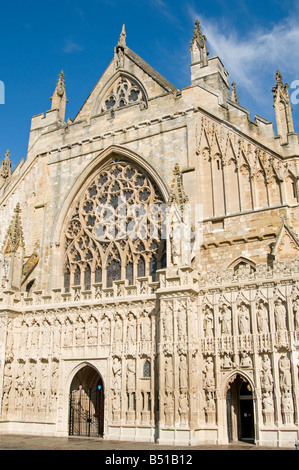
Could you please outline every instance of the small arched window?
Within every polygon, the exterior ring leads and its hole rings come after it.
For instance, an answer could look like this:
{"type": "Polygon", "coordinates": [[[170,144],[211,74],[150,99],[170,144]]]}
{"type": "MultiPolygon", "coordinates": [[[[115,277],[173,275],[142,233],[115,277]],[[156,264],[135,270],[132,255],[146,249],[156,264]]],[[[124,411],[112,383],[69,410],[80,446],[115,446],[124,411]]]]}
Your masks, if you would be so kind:
{"type": "Polygon", "coordinates": [[[151,364],[149,360],[147,360],[144,362],[143,371],[143,377],[146,378],[150,378],[151,376],[151,364]]]}

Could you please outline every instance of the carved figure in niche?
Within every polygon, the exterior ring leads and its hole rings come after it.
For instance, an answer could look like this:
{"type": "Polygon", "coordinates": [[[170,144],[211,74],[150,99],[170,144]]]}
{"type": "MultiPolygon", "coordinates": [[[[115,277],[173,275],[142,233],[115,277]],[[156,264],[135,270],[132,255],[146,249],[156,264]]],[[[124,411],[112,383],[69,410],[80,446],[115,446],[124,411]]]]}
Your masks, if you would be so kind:
{"type": "Polygon", "coordinates": [[[110,322],[108,317],[106,316],[104,316],[104,317],[101,324],[101,343],[104,344],[110,344],[110,322]]]}
{"type": "Polygon", "coordinates": [[[113,384],[112,388],[115,389],[120,389],[121,385],[121,362],[119,358],[114,356],[112,369],[114,377],[113,380],[113,384]]]}
{"type": "Polygon", "coordinates": [[[209,413],[210,412],[214,412],[216,408],[215,405],[215,400],[212,392],[207,392],[206,398],[206,402],[205,411],[209,413]]]}
{"type": "Polygon", "coordinates": [[[75,330],[75,337],[76,345],[79,346],[84,346],[85,334],[85,324],[82,318],[80,316],[78,319],[78,325],[75,330]]]}
{"type": "Polygon", "coordinates": [[[284,330],[286,330],[286,310],[281,299],[279,298],[275,301],[274,313],[277,331],[284,330]]]}
{"type": "Polygon", "coordinates": [[[180,226],[179,222],[174,222],[172,225],[172,229],[170,235],[171,256],[172,265],[177,266],[180,264],[181,256],[181,233],[180,226]]]}
{"type": "Polygon", "coordinates": [[[273,378],[271,370],[271,363],[270,359],[266,354],[262,363],[262,388],[264,391],[268,391],[272,392],[273,388],[273,378]]]}
{"type": "Polygon", "coordinates": [[[6,410],[8,409],[9,400],[9,396],[11,391],[12,383],[12,376],[11,365],[12,364],[8,363],[5,366],[4,372],[3,389],[3,393],[2,408],[6,410]]]}
{"type": "Polygon", "coordinates": [[[283,392],[281,400],[282,404],[282,412],[288,414],[292,414],[293,412],[293,402],[292,395],[290,391],[286,391],[284,392],[283,392]]]}
{"type": "Polygon", "coordinates": [[[91,316],[88,322],[87,335],[87,341],[89,345],[96,345],[97,343],[97,331],[98,331],[97,327],[97,323],[96,319],[92,316],[91,316]]]}
{"type": "Polygon", "coordinates": [[[173,399],[171,391],[169,394],[168,391],[165,395],[164,405],[164,409],[165,413],[168,413],[173,412],[173,399]]]}
{"type": "Polygon", "coordinates": [[[179,397],[179,412],[182,413],[188,413],[188,400],[187,393],[185,392],[183,393],[181,393],[179,397]]]}
{"type": "Polygon", "coordinates": [[[23,394],[24,386],[24,364],[20,362],[17,375],[15,381],[16,401],[16,408],[20,408],[22,405],[23,394]]]}
{"type": "Polygon", "coordinates": [[[172,316],[173,310],[168,304],[165,309],[164,317],[163,317],[164,337],[165,341],[170,341],[172,338],[172,316]]]}
{"type": "Polygon", "coordinates": [[[129,313],[127,329],[127,342],[132,343],[136,343],[136,321],[134,316],[133,313],[129,313]]]}
{"type": "Polygon", "coordinates": [[[282,355],[279,362],[280,380],[280,388],[284,391],[288,391],[292,389],[292,382],[290,368],[290,361],[287,356],[286,354],[282,354],[282,355]]]}
{"type": "Polygon", "coordinates": [[[73,340],[73,336],[72,325],[68,317],[65,322],[64,341],[64,346],[68,347],[72,346],[73,340]]]}
{"type": "Polygon", "coordinates": [[[165,359],[165,389],[168,390],[172,390],[173,386],[173,373],[172,358],[171,356],[167,356],[165,359]]]}
{"type": "Polygon", "coordinates": [[[233,366],[233,364],[231,358],[228,354],[225,354],[223,360],[222,364],[222,368],[227,369],[232,368],[233,366]]]}
{"type": "Polygon", "coordinates": [[[221,315],[220,319],[221,325],[221,333],[224,335],[231,335],[231,309],[225,304],[224,304],[221,310],[221,315]]]}
{"type": "Polygon", "coordinates": [[[39,329],[38,325],[34,322],[31,328],[31,339],[30,344],[32,348],[37,348],[39,345],[39,329]]]}
{"type": "Polygon", "coordinates": [[[50,326],[47,320],[46,319],[43,323],[42,332],[42,346],[43,348],[47,348],[50,346],[51,334],[50,326]]]}
{"type": "Polygon", "coordinates": [[[178,335],[180,339],[183,339],[186,335],[186,303],[184,303],[179,305],[178,310],[177,325],[178,323],[178,335]]]}
{"type": "Polygon", "coordinates": [[[258,332],[261,333],[268,333],[269,331],[268,312],[267,308],[265,307],[264,303],[261,299],[260,301],[257,310],[257,320],[258,332]]]}
{"type": "Polygon", "coordinates": [[[117,69],[123,67],[124,65],[124,53],[122,49],[120,48],[119,47],[117,51],[116,62],[116,67],[117,69]]]}
{"type": "Polygon", "coordinates": [[[215,386],[214,369],[214,364],[213,359],[210,355],[207,359],[207,360],[204,367],[203,372],[205,375],[204,385],[205,389],[209,390],[213,390],[215,386]]]}
{"type": "Polygon", "coordinates": [[[42,363],[41,376],[41,389],[43,394],[47,394],[48,390],[48,386],[49,368],[48,362],[44,362],[42,363]]]}
{"type": "Polygon", "coordinates": [[[61,337],[61,325],[58,319],[56,317],[54,322],[53,341],[53,348],[56,353],[57,349],[59,352],[60,348],[61,344],[60,345],[61,337]]]}
{"type": "Polygon", "coordinates": [[[204,326],[205,336],[208,337],[212,337],[213,335],[214,326],[213,325],[214,321],[213,312],[212,308],[206,307],[204,311],[204,326]]]}
{"type": "Polygon", "coordinates": [[[28,396],[27,399],[27,405],[29,408],[34,406],[34,399],[36,384],[36,377],[34,373],[33,367],[34,367],[32,363],[30,363],[29,368],[26,388],[28,396]]]}
{"type": "Polygon", "coordinates": [[[115,323],[114,332],[114,338],[115,342],[121,342],[122,340],[123,333],[122,328],[122,320],[120,316],[118,315],[117,315],[115,323]]]}
{"type": "Polygon", "coordinates": [[[293,307],[294,321],[296,331],[298,328],[299,330],[299,298],[296,298],[293,303],[293,307]]]}
{"type": "Polygon", "coordinates": [[[241,353],[241,364],[240,362],[241,367],[250,367],[252,366],[252,362],[250,357],[249,357],[248,353],[244,351],[244,352],[241,353]]]}
{"type": "Polygon", "coordinates": [[[272,413],[274,410],[272,394],[270,391],[267,391],[263,393],[262,404],[263,402],[263,411],[267,413],[272,413]]]}
{"type": "Polygon", "coordinates": [[[144,315],[146,316],[142,317],[141,328],[141,337],[142,341],[150,341],[151,339],[151,319],[149,315],[144,315]]]}
{"type": "Polygon", "coordinates": [[[181,390],[186,389],[187,387],[187,368],[186,357],[185,355],[181,355],[180,357],[179,370],[179,385],[181,390]]]}
{"type": "Polygon", "coordinates": [[[127,363],[127,389],[130,390],[135,390],[136,386],[135,381],[135,362],[133,359],[129,359],[127,363]]]}
{"type": "Polygon", "coordinates": [[[55,362],[51,377],[51,398],[50,404],[49,406],[52,410],[57,400],[58,386],[58,364],[56,363],[55,362]]]}
{"type": "Polygon", "coordinates": [[[239,309],[239,335],[251,333],[250,332],[250,319],[249,308],[244,304],[246,303],[242,303],[239,309]]]}
{"type": "Polygon", "coordinates": [[[114,391],[114,393],[112,403],[112,408],[113,412],[120,412],[121,404],[120,392],[114,391]]]}

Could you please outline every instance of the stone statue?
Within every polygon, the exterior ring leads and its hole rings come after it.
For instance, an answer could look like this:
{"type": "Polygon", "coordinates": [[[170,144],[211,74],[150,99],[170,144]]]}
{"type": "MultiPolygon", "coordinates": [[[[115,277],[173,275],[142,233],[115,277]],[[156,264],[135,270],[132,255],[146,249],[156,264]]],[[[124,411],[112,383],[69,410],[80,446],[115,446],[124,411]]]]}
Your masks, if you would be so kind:
{"type": "Polygon", "coordinates": [[[299,299],[298,297],[295,301],[294,299],[293,305],[294,321],[296,331],[298,328],[299,330],[299,299]]]}
{"type": "Polygon", "coordinates": [[[292,389],[292,382],[290,368],[290,361],[287,356],[286,354],[282,354],[282,355],[279,362],[280,378],[280,386],[281,390],[286,391],[288,391],[292,389]]]}
{"type": "Polygon", "coordinates": [[[267,309],[264,304],[263,301],[260,301],[258,306],[257,313],[257,324],[259,333],[267,333],[269,332],[268,313],[267,309]]]}
{"type": "Polygon", "coordinates": [[[211,356],[208,357],[203,369],[203,372],[205,375],[204,385],[205,389],[209,390],[213,390],[215,386],[214,369],[214,364],[213,360],[211,356]]]}
{"type": "Polygon", "coordinates": [[[249,308],[243,303],[242,303],[239,309],[239,334],[246,334],[250,333],[250,319],[249,308]]]}
{"type": "Polygon", "coordinates": [[[127,329],[127,342],[134,343],[136,342],[136,323],[134,315],[131,313],[129,313],[127,329]]]}
{"type": "Polygon", "coordinates": [[[212,337],[214,328],[213,323],[214,320],[212,308],[206,307],[205,312],[204,322],[204,326],[205,336],[208,337],[212,337]]]}
{"type": "Polygon", "coordinates": [[[222,314],[220,319],[222,326],[221,333],[224,335],[231,335],[231,311],[229,307],[225,304],[224,304],[222,308],[222,314]]]}
{"type": "Polygon", "coordinates": [[[286,310],[281,299],[279,297],[275,303],[274,314],[275,318],[276,326],[277,331],[284,330],[286,330],[286,310]]]}

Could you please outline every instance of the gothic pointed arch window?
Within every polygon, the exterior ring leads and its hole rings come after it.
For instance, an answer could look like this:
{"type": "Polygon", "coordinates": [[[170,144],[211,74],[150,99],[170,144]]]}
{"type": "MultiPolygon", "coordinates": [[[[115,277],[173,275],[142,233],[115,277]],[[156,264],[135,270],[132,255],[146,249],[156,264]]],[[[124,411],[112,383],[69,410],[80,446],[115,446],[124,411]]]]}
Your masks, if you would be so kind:
{"type": "Polygon", "coordinates": [[[128,284],[133,284],[137,277],[151,276],[155,279],[156,271],[165,265],[165,240],[161,240],[161,234],[166,232],[162,229],[163,217],[151,217],[153,206],[163,208],[164,204],[163,197],[157,185],[145,171],[136,164],[124,158],[109,159],[96,173],[91,176],[71,207],[67,216],[64,247],[65,251],[64,268],[64,276],[65,290],[69,291],[72,285],[76,286],[81,285],[89,289],[93,283],[102,283],[104,287],[111,287],[116,280],[126,280],[128,284]]]}
{"type": "Polygon", "coordinates": [[[122,73],[117,76],[113,83],[108,89],[101,100],[100,106],[97,111],[97,113],[113,112],[118,109],[138,104],[144,108],[147,107],[147,99],[145,90],[139,81],[134,77],[128,74],[122,73]]]}

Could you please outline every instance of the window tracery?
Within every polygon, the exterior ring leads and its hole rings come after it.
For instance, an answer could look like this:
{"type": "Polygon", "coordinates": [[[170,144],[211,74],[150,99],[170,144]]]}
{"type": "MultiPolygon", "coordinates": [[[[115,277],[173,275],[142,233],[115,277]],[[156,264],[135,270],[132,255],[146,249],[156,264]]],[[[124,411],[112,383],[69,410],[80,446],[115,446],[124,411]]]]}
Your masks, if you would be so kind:
{"type": "Polygon", "coordinates": [[[130,105],[137,104],[141,104],[142,106],[146,106],[146,98],[144,93],[139,85],[133,79],[123,76],[121,76],[110,90],[106,95],[102,102],[101,112],[113,111],[124,107],[130,105]]]}
{"type": "Polygon", "coordinates": [[[114,281],[127,279],[129,284],[133,284],[137,277],[152,276],[154,281],[157,269],[165,266],[165,240],[161,239],[163,218],[157,208],[162,207],[164,202],[158,188],[153,182],[140,168],[128,161],[119,159],[107,162],[105,166],[95,175],[83,192],[80,201],[73,206],[68,220],[65,235],[64,285],[66,292],[70,289],[71,285],[77,286],[82,285],[86,289],[90,289],[92,283],[102,282],[104,286],[111,287],[114,281]]]}

